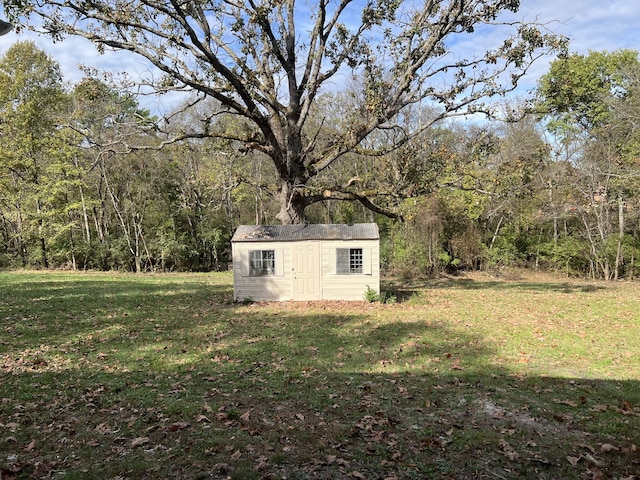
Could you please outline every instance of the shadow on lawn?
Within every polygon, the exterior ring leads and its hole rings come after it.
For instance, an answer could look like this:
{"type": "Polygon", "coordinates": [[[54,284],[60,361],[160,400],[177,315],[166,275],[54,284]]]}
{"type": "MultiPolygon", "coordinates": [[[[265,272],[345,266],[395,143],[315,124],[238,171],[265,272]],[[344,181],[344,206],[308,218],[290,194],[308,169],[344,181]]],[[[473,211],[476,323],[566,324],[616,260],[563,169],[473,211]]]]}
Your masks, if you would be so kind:
{"type": "Polygon", "coordinates": [[[16,386],[10,378],[0,406],[2,478],[183,479],[346,478],[389,479],[461,479],[474,478],[533,479],[635,478],[640,469],[637,447],[638,407],[627,394],[638,387],[638,383],[548,378],[520,378],[483,374],[363,374],[356,372],[316,372],[312,367],[304,374],[288,369],[270,372],[268,367],[254,362],[238,370],[238,363],[210,371],[168,376],[133,373],[102,373],[89,380],[76,374],[63,373],[52,375],[30,373],[16,386]]]}
{"type": "Polygon", "coordinates": [[[229,303],[232,293],[227,285],[155,283],[137,277],[113,283],[100,281],[21,283],[0,287],[0,328],[9,335],[0,341],[0,382],[3,386],[0,419],[0,469],[2,478],[203,478],[288,478],[292,479],[323,478],[415,479],[420,478],[631,478],[640,471],[640,458],[633,448],[640,421],[640,384],[636,381],[568,379],[515,375],[504,365],[496,364],[492,340],[404,310],[374,305],[324,302],[240,305],[229,303]]]}

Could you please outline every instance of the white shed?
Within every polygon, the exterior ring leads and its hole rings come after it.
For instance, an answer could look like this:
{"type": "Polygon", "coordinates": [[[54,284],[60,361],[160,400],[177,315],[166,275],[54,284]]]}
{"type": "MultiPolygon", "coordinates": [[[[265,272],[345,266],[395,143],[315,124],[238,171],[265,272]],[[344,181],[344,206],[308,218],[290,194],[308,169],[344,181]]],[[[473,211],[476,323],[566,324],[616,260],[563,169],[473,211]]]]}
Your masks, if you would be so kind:
{"type": "Polygon", "coordinates": [[[365,291],[369,288],[380,293],[379,232],[376,223],[363,224],[329,224],[256,226],[244,225],[238,227],[232,238],[232,251],[235,301],[241,301],[246,299],[271,301],[292,300],[363,300],[365,291]]]}

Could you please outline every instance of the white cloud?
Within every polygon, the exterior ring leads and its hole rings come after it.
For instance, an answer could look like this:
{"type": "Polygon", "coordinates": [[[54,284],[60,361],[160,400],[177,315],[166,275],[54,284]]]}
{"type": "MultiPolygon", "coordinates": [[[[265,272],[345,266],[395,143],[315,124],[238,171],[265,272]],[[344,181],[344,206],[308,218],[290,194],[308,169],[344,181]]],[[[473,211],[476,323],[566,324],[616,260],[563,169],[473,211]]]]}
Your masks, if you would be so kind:
{"type": "MultiPolygon", "coordinates": [[[[637,24],[640,17],[640,2],[614,0],[607,3],[599,0],[522,0],[520,10],[509,18],[529,22],[538,22],[546,26],[550,32],[566,36],[569,40],[569,49],[570,53],[587,54],[591,51],[614,51],[620,49],[629,49],[640,51],[640,38],[637,34],[637,24]]],[[[544,58],[533,65],[528,75],[520,82],[522,92],[536,87],[538,79],[548,71],[549,64],[554,58],[544,58]]]]}

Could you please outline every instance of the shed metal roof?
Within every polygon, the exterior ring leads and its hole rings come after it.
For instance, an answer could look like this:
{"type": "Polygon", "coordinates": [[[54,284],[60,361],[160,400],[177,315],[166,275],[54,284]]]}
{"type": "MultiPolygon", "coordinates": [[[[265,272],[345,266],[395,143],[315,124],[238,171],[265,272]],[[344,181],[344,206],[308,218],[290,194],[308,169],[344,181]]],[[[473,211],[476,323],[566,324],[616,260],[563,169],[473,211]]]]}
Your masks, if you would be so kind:
{"type": "Polygon", "coordinates": [[[233,242],[291,241],[318,240],[379,240],[378,224],[372,223],[365,224],[318,224],[296,225],[242,225],[237,228],[231,240],[233,242]]]}

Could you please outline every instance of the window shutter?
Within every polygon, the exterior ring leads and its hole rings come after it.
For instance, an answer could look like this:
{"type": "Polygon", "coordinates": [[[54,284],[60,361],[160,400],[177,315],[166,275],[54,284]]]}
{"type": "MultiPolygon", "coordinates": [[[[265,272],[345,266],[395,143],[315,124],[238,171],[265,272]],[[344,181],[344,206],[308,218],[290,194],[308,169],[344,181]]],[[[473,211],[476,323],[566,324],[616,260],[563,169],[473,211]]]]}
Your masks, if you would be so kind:
{"type": "Polygon", "coordinates": [[[336,266],[336,249],[332,248],[329,248],[328,251],[329,274],[335,274],[337,273],[336,266]]]}
{"type": "Polygon", "coordinates": [[[339,248],[335,250],[336,255],[335,266],[337,274],[348,274],[350,271],[350,257],[348,248],[339,248]]]}
{"type": "Polygon", "coordinates": [[[274,250],[274,266],[275,272],[274,272],[276,276],[283,276],[284,274],[284,253],[282,249],[278,249],[274,250]]]}
{"type": "Polygon", "coordinates": [[[240,249],[238,257],[240,264],[237,268],[240,276],[249,276],[249,252],[244,249],[240,249]]]}
{"type": "Polygon", "coordinates": [[[372,275],[372,251],[371,247],[364,247],[363,250],[363,274],[368,275],[372,275]]]}

